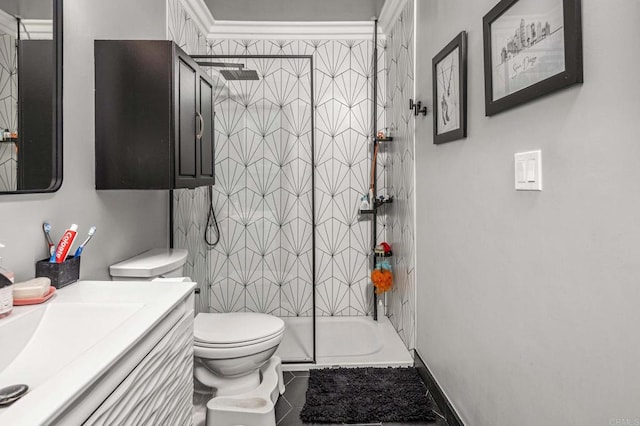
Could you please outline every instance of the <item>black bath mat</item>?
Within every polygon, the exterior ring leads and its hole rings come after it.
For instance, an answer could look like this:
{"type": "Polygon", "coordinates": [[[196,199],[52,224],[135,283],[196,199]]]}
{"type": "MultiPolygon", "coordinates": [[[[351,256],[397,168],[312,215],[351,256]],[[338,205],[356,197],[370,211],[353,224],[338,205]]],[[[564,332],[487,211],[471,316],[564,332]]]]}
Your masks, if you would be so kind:
{"type": "Polygon", "coordinates": [[[338,368],[310,370],[310,374],[305,404],[300,414],[302,422],[325,423],[359,423],[427,421],[436,419],[426,394],[427,390],[415,368],[338,368]]]}

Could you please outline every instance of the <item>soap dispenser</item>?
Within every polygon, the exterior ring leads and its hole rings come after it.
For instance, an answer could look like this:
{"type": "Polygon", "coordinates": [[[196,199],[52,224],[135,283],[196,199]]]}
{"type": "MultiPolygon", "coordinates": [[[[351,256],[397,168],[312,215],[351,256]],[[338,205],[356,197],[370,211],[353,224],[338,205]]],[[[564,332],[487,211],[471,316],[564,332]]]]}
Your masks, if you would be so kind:
{"type": "MultiPolygon", "coordinates": [[[[13,273],[10,272],[2,267],[1,258],[0,259],[0,318],[3,318],[7,316],[12,312],[13,306],[13,273]]],[[[4,248],[4,245],[0,244],[0,248],[4,248]]]]}

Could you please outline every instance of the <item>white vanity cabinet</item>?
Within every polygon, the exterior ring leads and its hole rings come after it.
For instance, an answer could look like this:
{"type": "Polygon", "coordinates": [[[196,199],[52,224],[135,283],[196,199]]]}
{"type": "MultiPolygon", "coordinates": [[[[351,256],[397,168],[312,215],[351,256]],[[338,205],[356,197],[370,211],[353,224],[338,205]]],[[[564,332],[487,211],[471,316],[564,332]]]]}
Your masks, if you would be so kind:
{"type": "MultiPolygon", "coordinates": [[[[192,414],[193,382],[193,328],[194,314],[192,309],[184,315],[179,321],[150,351],[98,408],[84,424],[89,425],[190,425],[192,414]]],[[[192,297],[188,303],[193,308],[192,297]]]]}
{"type": "Polygon", "coordinates": [[[3,342],[3,351],[0,355],[0,387],[21,383],[29,385],[29,392],[13,404],[0,408],[0,425],[25,426],[54,425],[191,425],[193,391],[193,361],[194,283],[175,282],[81,281],[58,291],[53,299],[42,305],[16,307],[11,315],[0,322],[0,338],[3,342]]]}

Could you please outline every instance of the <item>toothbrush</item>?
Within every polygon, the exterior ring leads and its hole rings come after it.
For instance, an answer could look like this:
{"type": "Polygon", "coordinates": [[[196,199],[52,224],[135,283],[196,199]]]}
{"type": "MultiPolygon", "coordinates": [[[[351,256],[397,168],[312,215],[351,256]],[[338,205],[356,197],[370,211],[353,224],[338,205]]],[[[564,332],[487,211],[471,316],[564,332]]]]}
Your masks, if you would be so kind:
{"type": "Polygon", "coordinates": [[[87,244],[94,234],[96,230],[96,226],[92,226],[88,232],[88,236],[87,237],[81,244],[77,249],[74,255],[74,257],[79,257],[81,254],[86,244],[87,244]]]}
{"type": "Polygon", "coordinates": [[[53,255],[55,251],[55,245],[51,237],[50,233],[51,229],[51,225],[49,223],[45,222],[43,224],[43,230],[47,241],[49,252],[49,256],[53,255]]]}

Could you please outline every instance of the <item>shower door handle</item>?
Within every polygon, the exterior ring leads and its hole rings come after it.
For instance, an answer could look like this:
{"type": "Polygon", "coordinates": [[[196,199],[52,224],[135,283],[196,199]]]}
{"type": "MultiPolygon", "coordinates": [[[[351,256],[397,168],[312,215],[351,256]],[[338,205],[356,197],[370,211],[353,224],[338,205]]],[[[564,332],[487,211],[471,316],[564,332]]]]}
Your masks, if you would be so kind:
{"type": "Polygon", "coordinates": [[[199,140],[203,137],[204,131],[204,121],[203,117],[200,112],[196,112],[197,117],[199,118],[200,124],[200,129],[198,133],[196,135],[197,140],[199,140]]]}

